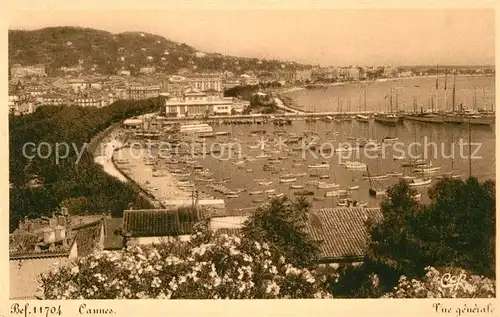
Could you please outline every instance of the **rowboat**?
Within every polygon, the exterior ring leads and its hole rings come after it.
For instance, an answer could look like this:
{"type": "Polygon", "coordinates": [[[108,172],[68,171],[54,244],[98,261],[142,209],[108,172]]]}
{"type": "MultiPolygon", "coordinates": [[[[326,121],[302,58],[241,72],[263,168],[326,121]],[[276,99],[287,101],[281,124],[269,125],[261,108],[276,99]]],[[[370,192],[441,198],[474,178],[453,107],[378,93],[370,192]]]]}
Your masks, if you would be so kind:
{"type": "Polygon", "coordinates": [[[303,177],[307,175],[308,174],[304,172],[302,173],[297,173],[292,175],[292,177],[303,177]]]}
{"type": "Polygon", "coordinates": [[[253,172],[253,169],[246,169],[246,172],[249,173],[253,172]]]}
{"type": "Polygon", "coordinates": [[[345,167],[347,168],[345,169],[356,170],[366,170],[367,166],[365,163],[357,162],[354,162],[350,163],[346,163],[345,167]]]}
{"type": "Polygon", "coordinates": [[[271,194],[275,193],[276,190],[274,189],[268,189],[270,190],[266,190],[265,193],[267,194],[271,194]]]}
{"type": "Polygon", "coordinates": [[[282,178],[281,180],[280,178],[280,183],[291,183],[296,181],[298,179],[294,178],[282,178]]]}
{"type": "Polygon", "coordinates": [[[268,186],[272,184],[274,182],[272,181],[264,181],[257,183],[262,186],[268,186]]]}
{"type": "Polygon", "coordinates": [[[328,168],[331,166],[328,164],[316,164],[314,165],[308,165],[308,168],[315,168],[313,169],[320,168],[328,168]]]}
{"type": "Polygon", "coordinates": [[[291,185],[290,188],[295,189],[301,189],[305,186],[301,185],[291,185]]]}
{"type": "Polygon", "coordinates": [[[332,189],[339,188],[340,186],[339,184],[331,183],[324,183],[320,182],[317,186],[318,189],[332,189]]]}
{"type": "Polygon", "coordinates": [[[351,186],[347,188],[352,191],[353,190],[357,190],[361,187],[358,185],[353,185],[355,186],[351,186]]]}
{"type": "Polygon", "coordinates": [[[269,158],[270,156],[266,154],[263,154],[255,156],[255,159],[262,159],[269,158]]]}
{"type": "Polygon", "coordinates": [[[306,185],[310,185],[317,186],[320,182],[316,180],[309,180],[305,182],[306,185]]]}
{"type": "Polygon", "coordinates": [[[259,191],[255,191],[249,192],[249,195],[260,195],[264,192],[261,190],[257,190],[259,191]]]}
{"type": "Polygon", "coordinates": [[[292,167],[300,167],[304,165],[301,163],[294,163],[293,162],[292,167]]]}
{"type": "Polygon", "coordinates": [[[228,194],[227,193],[226,198],[239,198],[239,195],[237,194],[228,194]]]}
{"type": "Polygon", "coordinates": [[[324,174],[326,175],[321,175],[320,174],[319,179],[327,179],[331,176],[324,174]]]}

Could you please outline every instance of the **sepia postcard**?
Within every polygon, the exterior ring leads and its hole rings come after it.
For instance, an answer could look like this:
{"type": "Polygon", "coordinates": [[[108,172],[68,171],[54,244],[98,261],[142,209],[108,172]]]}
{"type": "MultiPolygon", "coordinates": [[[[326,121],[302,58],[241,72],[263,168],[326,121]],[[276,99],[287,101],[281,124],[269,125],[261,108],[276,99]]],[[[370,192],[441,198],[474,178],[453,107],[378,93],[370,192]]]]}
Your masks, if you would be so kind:
{"type": "Polygon", "coordinates": [[[2,168],[5,181],[2,213],[4,224],[0,317],[105,315],[128,316],[280,315],[417,316],[500,316],[496,295],[496,127],[495,6],[406,7],[309,3],[194,2],[126,1],[121,4],[71,1],[19,2],[6,4],[4,43],[5,129],[1,138],[7,150],[2,168]]]}

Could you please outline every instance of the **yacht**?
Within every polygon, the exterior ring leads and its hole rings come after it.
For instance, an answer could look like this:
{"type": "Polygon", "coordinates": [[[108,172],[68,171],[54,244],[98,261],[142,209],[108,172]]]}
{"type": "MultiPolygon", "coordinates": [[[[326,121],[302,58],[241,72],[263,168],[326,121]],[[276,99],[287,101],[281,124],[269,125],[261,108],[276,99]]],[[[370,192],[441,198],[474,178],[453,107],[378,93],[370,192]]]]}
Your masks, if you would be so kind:
{"type": "Polygon", "coordinates": [[[330,165],[326,163],[321,163],[323,164],[308,165],[308,168],[329,168],[330,166],[330,165]]]}

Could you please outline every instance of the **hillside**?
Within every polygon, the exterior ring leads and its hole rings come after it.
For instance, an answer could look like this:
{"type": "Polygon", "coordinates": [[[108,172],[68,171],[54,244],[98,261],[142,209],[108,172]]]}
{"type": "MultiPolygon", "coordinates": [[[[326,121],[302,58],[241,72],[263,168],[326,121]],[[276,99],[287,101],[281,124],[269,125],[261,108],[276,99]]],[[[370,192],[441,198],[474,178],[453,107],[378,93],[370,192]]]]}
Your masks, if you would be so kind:
{"type": "Polygon", "coordinates": [[[51,75],[57,74],[60,67],[74,67],[80,63],[87,70],[94,68],[95,73],[112,74],[123,67],[130,70],[134,73],[138,72],[140,67],[155,66],[157,70],[172,73],[184,69],[199,71],[215,71],[226,70],[239,73],[247,70],[260,71],[271,71],[282,69],[284,64],[286,69],[293,69],[305,67],[296,63],[288,63],[275,60],[261,60],[254,58],[233,57],[215,53],[203,53],[186,44],[173,42],[161,36],[140,32],[127,32],[115,34],[105,31],[88,28],[72,27],[50,27],[32,31],[20,30],[9,30],[9,65],[18,64],[24,65],[45,64],[47,72],[51,75]]]}

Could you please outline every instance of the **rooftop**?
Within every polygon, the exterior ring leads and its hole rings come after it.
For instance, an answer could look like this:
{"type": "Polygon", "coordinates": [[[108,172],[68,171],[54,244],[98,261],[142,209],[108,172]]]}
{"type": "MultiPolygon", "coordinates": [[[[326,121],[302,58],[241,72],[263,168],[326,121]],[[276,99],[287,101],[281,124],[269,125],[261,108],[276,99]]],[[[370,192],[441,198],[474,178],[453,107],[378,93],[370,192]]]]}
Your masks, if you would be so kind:
{"type": "Polygon", "coordinates": [[[149,209],[147,210],[127,210],[124,212],[123,225],[123,232],[125,236],[136,237],[150,237],[173,236],[190,234],[194,232],[193,228],[198,218],[195,212],[189,211],[184,212],[173,209],[149,209]]]}
{"type": "Polygon", "coordinates": [[[380,208],[334,208],[332,209],[323,209],[313,212],[306,227],[314,240],[318,241],[321,254],[323,259],[336,259],[357,258],[364,257],[369,239],[369,234],[367,224],[369,220],[378,221],[383,217],[380,208]]]}

